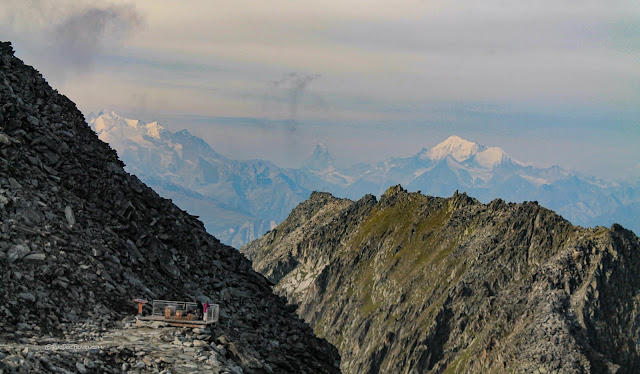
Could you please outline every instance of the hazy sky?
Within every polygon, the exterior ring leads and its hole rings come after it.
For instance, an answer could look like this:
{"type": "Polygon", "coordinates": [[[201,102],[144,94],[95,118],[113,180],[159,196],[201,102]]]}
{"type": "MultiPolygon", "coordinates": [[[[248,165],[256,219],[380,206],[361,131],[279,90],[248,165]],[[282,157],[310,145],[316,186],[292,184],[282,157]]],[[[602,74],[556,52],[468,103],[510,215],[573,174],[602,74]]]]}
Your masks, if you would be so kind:
{"type": "Polygon", "coordinates": [[[316,142],[324,142],[341,164],[413,154],[454,134],[492,146],[500,146],[517,159],[541,165],[556,164],[602,177],[615,179],[640,176],[640,1],[565,0],[512,1],[348,0],[303,1],[281,0],[259,1],[76,1],[0,0],[0,36],[12,41],[19,57],[38,68],[53,86],[74,100],[85,113],[107,108],[145,120],[160,119],[169,130],[189,129],[227,156],[243,158],[257,157],[270,159],[283,166],[296,166],[316,142]]]}

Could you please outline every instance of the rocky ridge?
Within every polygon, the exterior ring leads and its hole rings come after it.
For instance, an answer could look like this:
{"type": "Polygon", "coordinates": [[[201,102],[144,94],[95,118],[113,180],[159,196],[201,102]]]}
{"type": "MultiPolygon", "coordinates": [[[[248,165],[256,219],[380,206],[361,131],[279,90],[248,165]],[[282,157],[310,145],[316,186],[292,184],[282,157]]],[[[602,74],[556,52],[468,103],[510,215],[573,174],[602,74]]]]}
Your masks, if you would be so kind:
{"type": "MultiPolygon", "coordinates": [[[[40,371],[57,372],[80,371],[78,363],[88,372],[120,372],[129,360],[144,361],[145,353],[116,349],[82,353],[16,349],[21,345],[86,341],[86,334],[97,337],[118,330],[122,317],[136,313],[132,298],[190,300],[197,297],[220,303],[220,323],[209,334],[206,345],[216,341],[225,352],[213,367],[218,372],[278,372],[307,373],[338,372],[339,355],[333,346],[315,337],[308,325],[298,319],[282,298],[274,295],[268,282],[252,270],[249,262],[233,248],[224,245],[206,232],[202,223],[157,194],[134,176],[126,173],[115,152],[91,130],[73,102],[50,87],[38,72],[15,57],[10,43],[0,43],[0,270],[0,371],[40,371]],[[90,368],[84,360],[95,354],[102,364],[90,368]]],[[[134,370],[149,372],[162,370],[175,371],[171,363],[160,367],[146,364],[134,370]]]]}
{"type": "Polygon", "coordinates": [[[277,284],[275,290],[297,306],[298,314],[341,351],[343,373],[395,373],[556,372],[571,373],[604,372],[631,373],[640,371],[640,244],[635,234],[617,225],[587,229],[574,226],[553,212],[531,202],[516,204],[497,200],[485,205],[464,194],[455,193],[452,198],[436,198],[408,192],[398,185],[387,190],[378,201],[371,194],[355,202],[316,192],[275,229],[240,250],[253,261],[253,267],[277,284]]]}

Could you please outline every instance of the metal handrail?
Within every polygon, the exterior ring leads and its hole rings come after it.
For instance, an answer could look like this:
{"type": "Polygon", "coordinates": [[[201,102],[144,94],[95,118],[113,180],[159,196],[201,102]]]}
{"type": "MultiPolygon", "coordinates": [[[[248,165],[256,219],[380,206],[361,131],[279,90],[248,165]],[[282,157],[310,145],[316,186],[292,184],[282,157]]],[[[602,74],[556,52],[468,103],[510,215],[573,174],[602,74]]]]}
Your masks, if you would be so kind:
{"type": "MultiPolygon", "coordinates": [[[[153,300],[152,305],[152,315],[157,316],[164,316],[165,308],[171,306],[175,306],[177,310],[195,310],[197,305],[196,303],[190,302],[177,301],[161,300],[153,300]]],[[[209,304],[206,314],[206,321],[216,323],[219,319],[219,304],[209,304]]]]}
{"type": "Polygon", "coordinates": [[[208,306],[208,307],[206,315],[206,321],[208,322],[212,322],[217,323],[219,319],[219,305],[217,304],[212,304],[208,306]]]}

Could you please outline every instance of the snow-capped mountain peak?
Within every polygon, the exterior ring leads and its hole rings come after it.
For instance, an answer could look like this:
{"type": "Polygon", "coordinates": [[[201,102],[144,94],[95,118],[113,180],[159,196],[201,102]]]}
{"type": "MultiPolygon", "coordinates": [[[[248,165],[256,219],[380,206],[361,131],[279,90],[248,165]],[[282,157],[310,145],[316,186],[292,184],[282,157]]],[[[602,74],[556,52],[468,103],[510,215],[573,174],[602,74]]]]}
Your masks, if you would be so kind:
{"type": "Polygon", "coordinates": [[[480,152],[487,148],[477,143],[466,140],[458,136],[454,135],[449,137],[449,138],[430,149],[425,149],[418,155],[422,159],[430,159],[436,161],[444,159],[449,155],[459,162],[465,161],[480,152]]]}
{"type": "Polygon", "coordinates": [[[160,125],[157,121],[155,121],[150,123],[146,124],[147,134],[152,137],[159,139],[161,135],[162,132],[165,131],[164,127],[160,125]]]}
{"type": "Polygon", "coordinates": [[[124,118],[115,112],[116,111],[103,110],[98,113],[97,117],[103,117],[113,119],[117,119],[124,118]]]}
{"type": "Polygon", "coordinates": [[[139,120],[125,118],[113,111],[102,110],[96,115],[92,113],[87,117],[87,121],[97,134],[101,140],[109,142],[115,136],[121,139],[128,138],[137,141],[144,141],[144,137],[159,139],[166,130],[156,121],[149,123],[145,123],[139,120]]]}
{"type": "Polygon", "coordinates": [[[491,169],[508,161],[513,161],[510,157],[505,151],[498,147],[489,147],[484,150],[477,153],[474,157],[474,161],[481,167],[487,169],[491,169]]]}

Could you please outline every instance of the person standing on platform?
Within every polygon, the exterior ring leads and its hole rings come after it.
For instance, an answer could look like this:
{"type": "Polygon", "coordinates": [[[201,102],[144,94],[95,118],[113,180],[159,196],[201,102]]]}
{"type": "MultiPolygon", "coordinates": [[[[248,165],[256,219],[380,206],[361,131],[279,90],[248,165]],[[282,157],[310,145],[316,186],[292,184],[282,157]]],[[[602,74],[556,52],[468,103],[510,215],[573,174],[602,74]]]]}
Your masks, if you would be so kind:
{"type": "Polygon", "coordinates": [[[202,319],[203,315],[203,309],[204,309],[203,305],[200,300],[197,300],[197,303],[196,308],[197,314],[196,314],[199,319],[202,319]]]}
{"type": "Polygon", "coordinates": [[[205,303],[203,305],[203,319],[206,323],[207,319],[207,311],[209,307],[209,304],[206,300],[205,303]]]}

